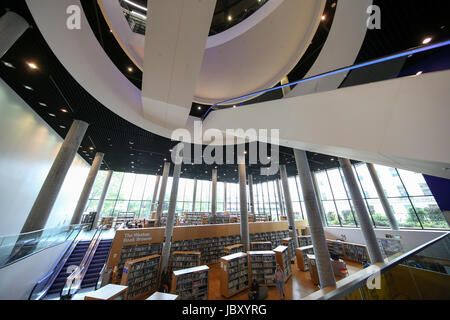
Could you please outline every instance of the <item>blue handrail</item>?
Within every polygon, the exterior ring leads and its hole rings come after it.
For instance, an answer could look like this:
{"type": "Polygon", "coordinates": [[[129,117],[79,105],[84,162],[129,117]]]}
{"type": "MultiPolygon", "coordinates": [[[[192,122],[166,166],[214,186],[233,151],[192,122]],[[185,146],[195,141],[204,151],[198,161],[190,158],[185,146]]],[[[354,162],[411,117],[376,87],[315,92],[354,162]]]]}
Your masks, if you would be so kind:
{"type": "Polygon", "coordinates": [[[202,118],[203,121],[215,106],[223,104],[227,104],[231,102],[262,94],[276,90],[281,89],[285,87],[295,85],[309,81],[340,73],[357,69],[364,67],[399,58],[422,52],[428,51],[434,49],[445,46],[450,45],[450,40],[441,42],[431,45],[425,46],[421,46],[391,55],[350,66],[345,67],[324,73],[290,83],[259,91],[249,94],[245,95],[235,98],[213,104],[207,111],[202,118]]]}

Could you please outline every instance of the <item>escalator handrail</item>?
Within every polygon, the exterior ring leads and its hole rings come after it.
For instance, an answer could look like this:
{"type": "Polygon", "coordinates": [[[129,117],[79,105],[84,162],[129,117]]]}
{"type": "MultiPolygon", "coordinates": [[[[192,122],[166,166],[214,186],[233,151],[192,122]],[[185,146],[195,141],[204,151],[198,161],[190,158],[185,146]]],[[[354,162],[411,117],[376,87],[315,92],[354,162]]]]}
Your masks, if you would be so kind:
{"type": "MultiPolygon", "coordinates": [[[[45,284],[44,289],[40,295],[34,300],[41,300],[46,295],[48,291],[51,287],[62,269],[71,255],[75,248],[79,242],[78,235],[88,226],[84,223],[78,230],[77,234],[72,241],[69,247],[65,252],[63,256],[53,269],[49,272],[36,283],[30,293],[28,300],[32,300],[32,298],[38,286],[45,281],[47,281],[46,286],[45,284]]],[[[68,239],[76,229],[72,229],[70,233],[67,238],[68,239]]]]}
{"type": "Polygon", "coordinates": [[[93,236],[90,244],[78,268],[72,272],[70,276],[67,278],[66,285],[62,289],[60,293],[60,297],[63,297],[65,295],[63,294],[67,289],[67,295],[71,297],[80,289],[83,280],[89,266],[95,253],[100,241],[100,237],[103,230],[104,230],[103,225],[97,229],[93,236]],[[75,287],[72,286],[76,283],[75,287]]]}

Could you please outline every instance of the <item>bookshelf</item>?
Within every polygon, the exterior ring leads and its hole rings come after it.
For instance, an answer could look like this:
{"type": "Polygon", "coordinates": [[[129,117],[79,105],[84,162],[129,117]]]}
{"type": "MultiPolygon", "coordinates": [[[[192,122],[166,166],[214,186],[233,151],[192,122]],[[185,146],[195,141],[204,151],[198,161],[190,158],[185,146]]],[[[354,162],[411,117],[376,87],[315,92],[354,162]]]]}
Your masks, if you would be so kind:
{"type": "Polygon", "coordinates": [[[341,241],[329,240],[327,240],[327,244],[330,255],[336,255],[340,257],[344,257],[344,255],[343,246],[341,241]]]}
{"type": "Polygon", "coordinates": [[[309,266],[309,270],[312,282],[315,284],[313,285],[319,285],[320,283],[317,268],[316,260],[315,255],[311,254],[307,254],[307,258],[309,266]]]}
{"type": "Polygon", "coordinates": [[[251,242],[250,245],[250,249],[253,251],[261,251],[272,250],[272,242],[268,241],[264,241],[266,242],[251,242]]]}
{"type": "Polygon", "coordinates": [[[174,271],[193,267],[201,265],[200,264],[200,262],[201,252],[195,251],[175,251],[171,253],[170,265],[171,271],[174,271]]]}
{"type": "Polygon", "coordinates": [[[247,254],[243,252],[237,253],[225,256],[220,259],[220,290],[222,295],[226,297],[230,297],[248,288],[249,287],[248,262],[248,258],[247,254]]]}
{"type": "Polygon", "coordinates": [[[225,255],[228,255],[244,251],[244,245],[242,244],[237,244],[229,246],[228,246],[224,248],[225,255]]]}
{"type": "Polygon", "coordinates": [[[311,236],[298,236],[298,240],[299,244],[300,247],[305,246],[312,245],[312,241],[311,236]]]}
{"type": "Polygon", "coordinates": [[[117,277],[119,280],[122,276],[123,269],[125,264],[128,260],[133,260],[138,259],[143,257],[157,254],[161,254],[161,250],[162,248],[161,244],[157,243],[154,244],[150,243],[151,244],[136,245],[124,246],[121,251],[119,261],[117,267],[117,277]]]}
{"type": "Polygon", "coordinates": [[[171,293],[179,296],[180,300],[208,300],[208,287],[209,267],[205,265],[174,271],[172,275],[172,282],[171,293]]]}
{"type": "Polygon", "coordinates": [[[286,246],[289,248],[289,253],[291,261],[295,261],[295,248],[294,241],[292,237],[288,237],[283,239],[281,245],[286,246]]]}
{"type": "Polygon", "coordinates": [[[199,225],[203,224],[204,216],[205,218],[205,213],[199,212],[184,212],[183,223],[183,224],[190,225],[199,225]]]}
{"type": "Polygon", "coordinates": [[[107,229],[108,229],[112,228],[114,220],[114,217],[110,216],[106,217],[102,217],[101,220],[100,225],[106,226],[104,227],[107,229]]]}
{"type": "Polygon", "coordinates": [[[130,260],[126,262],[124,267],[121,281],[121,285],[128,286],[128,290],[127,299],[131,300],[140,297],[157,289],[158,279],[158,275],[160,260],[160,255],[151,255],[151,256],[140,258],[141,259],[130,260]]]}
{"type": "Polygon", "coordinates": [[[287,281],[290,277],[292,275],[291,262],[289,251],[289,248],[286,246],[279,246],[276,248],[272,250],[275,252],[276,262],[281,267],[284,272],[285,276],[285,281],[287,281]]]}
{"type": "Polygon", "coordinates": [[[275,281],[274,276],[276,268],[276,259],[275,252],[271,251],[248,251],[249,270],[250,282],[251,284],[255,279],[259,285],[266,286],[275,286],[275,281]]]}
{"type": "Polygon", "coordinates": [[[327,243],[330,254],[335,254],[343,259],[361,263],[365,260],[370,262],[370,258],[368,254],[367,246],[365,245],[352,243],[348,242],[333,240],[328,240],[327,238],[327,243]]]}
{"type": "Polygon", "coordinates": [[[309,254],[314,254],[313,245],[308,245],[310,246],[305,246],[297,248],[296,249],[296,253],[297,267],[302,271],[308,271],[309,269],[308,261],[307,256],[309,254]]]}

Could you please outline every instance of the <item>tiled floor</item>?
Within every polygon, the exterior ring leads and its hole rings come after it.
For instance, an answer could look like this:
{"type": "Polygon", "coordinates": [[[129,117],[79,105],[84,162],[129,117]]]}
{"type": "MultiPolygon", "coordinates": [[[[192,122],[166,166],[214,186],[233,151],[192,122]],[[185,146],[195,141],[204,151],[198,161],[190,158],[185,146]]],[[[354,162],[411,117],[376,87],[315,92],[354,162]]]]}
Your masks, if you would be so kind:
{"type": "MultiPolygon", "coordinates": [[[[314,285],[312,282],[309,271],[305,272],[299,271],[296,264],[292,264],[292,275],[286,283],[285,286],[286,296],[286,300],[298,300],[320,289],[319,287],[314,285]]],[[[238,294],[227,299],[220,294],[220,264],[214,264],[210,265],[209,286],[209,300],[248,300],[248,289],[238,294]]],[[[352,274],[362,269],[362,266],[358,263],[346,261],[349,274],[352,274]]],[[[267,300],[279,300],[280,298],[278,290],[274,287],[269,287],[267,300]]],[[[337,282],[341,278],[336,278],[337,282]]]]}

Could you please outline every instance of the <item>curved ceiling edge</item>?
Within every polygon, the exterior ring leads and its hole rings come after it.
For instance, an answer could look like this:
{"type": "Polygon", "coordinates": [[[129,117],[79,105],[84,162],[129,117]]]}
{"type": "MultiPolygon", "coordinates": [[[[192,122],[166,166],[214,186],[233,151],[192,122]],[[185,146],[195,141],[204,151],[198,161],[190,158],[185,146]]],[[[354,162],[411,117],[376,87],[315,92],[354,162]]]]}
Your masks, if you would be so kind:
{"type": "MultiPolygon", "coordinates": [[[[293,69],[307,49],[317,30],[327,1],[308,0],[299,2],[295,1],[283,1],[267,16],[255,26],[239,36],[218,46],[207,48],[203,59],[202,69],[198,79],[196,93],[193,100],[197,103],[209,105],[234,98],[239,96],[273,87],[287,74],[293,69]],[[296,33],[291,32],[286,26],[297,29],[296,33]]],[[[241,27],[244,22],[234,27],[241,27]]],[[[256,98],[254,96],[246,100],[256,98]]]]}
{"type": "MultiPolygon", "coordinates": [[[[348,66],[353,65],[360,51],[367,32],[367,26],[366,22],[368,16],[366,12],[367,8],[372,4],[373,0],[361,0],[356,2],[352,0],[338,0],[337,6],[333,22],[327,39],[319,55],[311,68],[304,78],[310,77],[333,70],[348,66]]],[[[310,81],[297,86],[291,90],[285,98],[289,98],[322,91],[337,89],[348,74],[346,73],[341,73],[336,75],[310,81]]]]}
{"type": "MultiPolygon", "coordinates": [[[[103,16],[116,40],[127,55],[140,70],[143,71],[143,50],[137,50],[135,46],[136,38],[123,15],[122,10],[118,1],[104,0],[96,0],[103,16]]],[[[143,45],[143,36],[142,39],[142,47],[143,45]]]]}
{"type": "Polygon", "coordinates": [[[144,118],[142,110],[141,91],[134,86],[116,67],[103,50],[94,35],[82,10],[81,13],[81,30],[69,30],[66,26],[67,15],[65,10],[71,5],[77,5],[82,8],[80,1],[68,0],[44,0],[38,1],[26,0],[27,5],[35,21],[47,43],[58,59],[80,85],[90,94],[107,108],[124,119],[143,129],[170,139],[173,128],[167,128],[144,118]]]}

